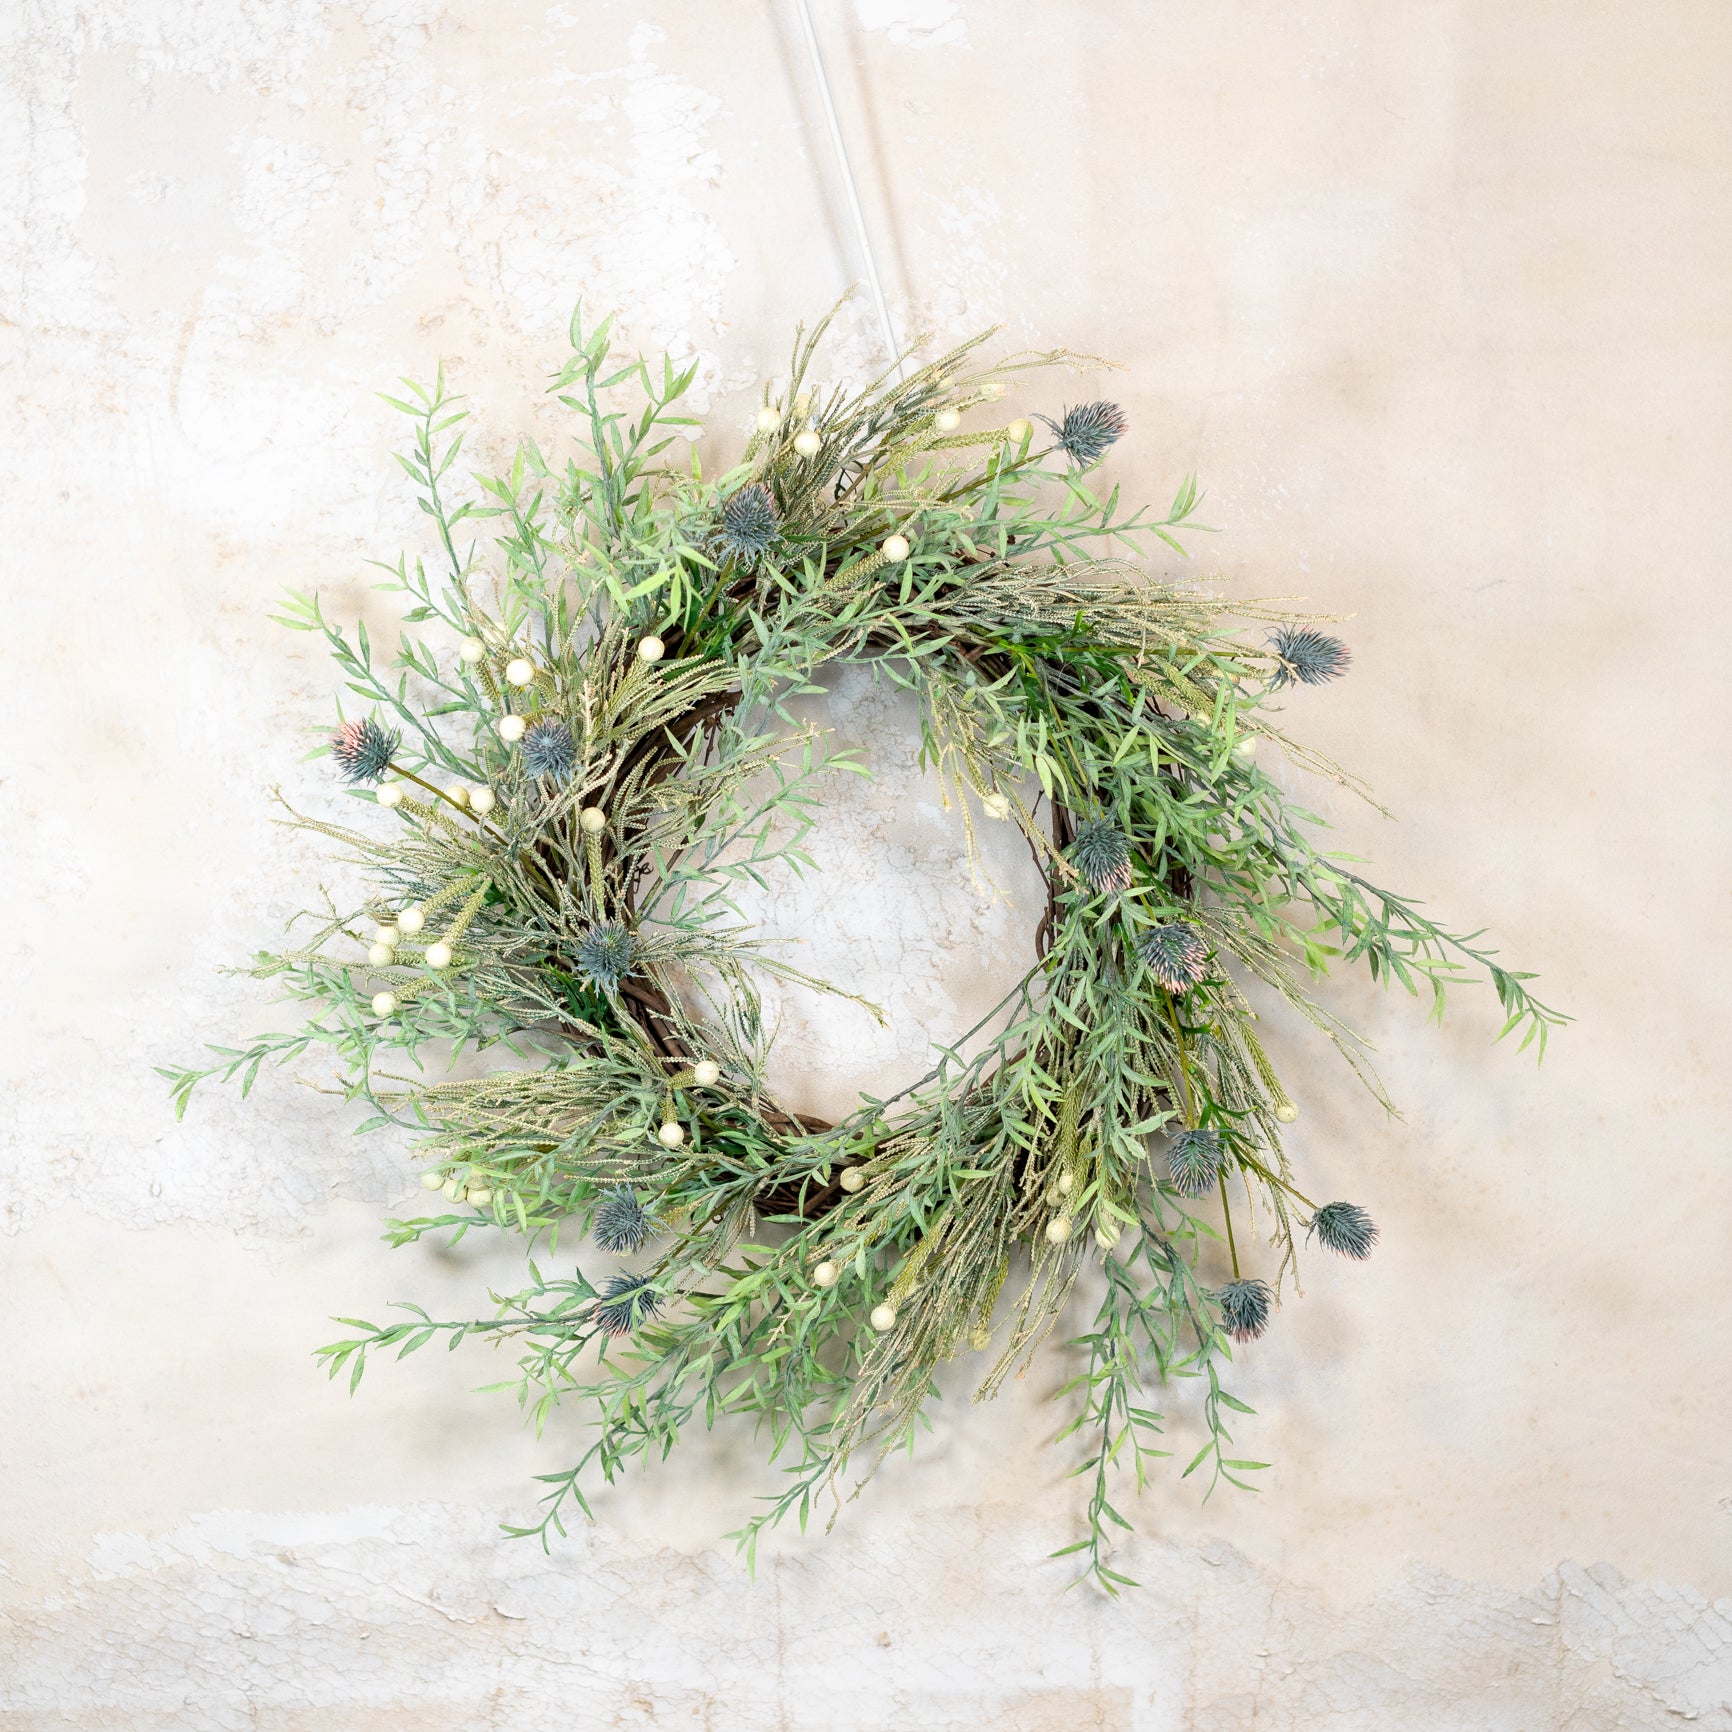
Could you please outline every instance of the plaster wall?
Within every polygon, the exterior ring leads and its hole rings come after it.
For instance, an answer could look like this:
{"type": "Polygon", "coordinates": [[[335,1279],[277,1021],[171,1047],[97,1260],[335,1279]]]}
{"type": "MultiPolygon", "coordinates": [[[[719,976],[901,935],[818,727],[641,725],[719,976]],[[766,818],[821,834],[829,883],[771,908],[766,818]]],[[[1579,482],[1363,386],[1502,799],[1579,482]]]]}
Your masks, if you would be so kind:
{"type": "MultiPolygon", "coordinates": [[[[6,502],[1,877],[8,898],[0,1242],[8,1323],[0,1423],[0,1718],[8,1729],[883,1728],[1559,1732],[1732,1724],[1732,1471],[1728,1433],[1726,617],[1732,13],[1712,0],[1325,0],[1309,5],[820,0],[814,6],[900,321],[1112,356],[1133,429],[1111,472],[1156,499],[1196,468],[1210,491],[1197,573],[1351,616],[1352,677],[1294,701],[1294,726],[1370,779],[1399,823],[1314,786],[1308,794],[1386,879],[1495,938],[1578,1018],[1541,1069],[1500,1048],[1487,993],[1428,1030],[1420,1005],[1347,979],[1333,1001],[1372,1037],[1404,1119],[1388,1123],[1318,1049],[1291,1039],[1277,1055],[1306,1098],[1294,1155],[1323,1191],[1369,1205],[1385,1239],[1365,1268],[1320,1267],[1244,1364],[1252,1453],[1276,1463],[1262,1495],[1200,1502],[1189,1482],[1157,1481],[1121,1561],[1145,1586],[1116,1604],[1060,1590],[1082,1496],[1053,1449],[1057,1354],[991,1407],[947,1401],[920,1456],[888,1467],[827,1540],[783,1537],[749,1580],[723,1538],[764,1483],[750,1441],[725,1435],[619,1493],[550,1557],[498,1536],[574,1440],[523,1435],[480,1353],[380,1370],[353,1402],[312,1369],[329,1313],[374,1314],[398,1296],[456,1312],[511,1266],[486,1246],[388,1253],[377,1223],[419,1197],[409,1165],[292,1073],[202,1098],[177,1126],[151,1067],[272,1024],[251,987],[214,972],[272,939],[318,877],[317,853],[272,822],[271,787],[314,809],[331,791],[302,753],[330,715],[328,665],[265,617],[285,585],[380,618],[364,561],[423,541],[387,453],[399,430],[372,391],[444,364],[475,410],[479,457],[561,429],[540,393],[576,296],[699,363],[710,454],[729,450],[791,333],[861,272],[789,6],[505,0],[14,0],[0,9],[0,390],[6,502]]],[[[840,788],[813,846],[828,875],[765,899],[764,920],[893,1013],[890,1036],[798,998],[784,1003],[783,1079],[815,1107],[912,1074],[1017,971],[1029,889],[1006,854],[999,902],[967,881],[958,826],[916,768],[908,713],[845,669],[817,710],[879,762],[879,782],[840,788]]],[[[871,321],[847,314],[834,367],[870,360],[871,321]]]]}

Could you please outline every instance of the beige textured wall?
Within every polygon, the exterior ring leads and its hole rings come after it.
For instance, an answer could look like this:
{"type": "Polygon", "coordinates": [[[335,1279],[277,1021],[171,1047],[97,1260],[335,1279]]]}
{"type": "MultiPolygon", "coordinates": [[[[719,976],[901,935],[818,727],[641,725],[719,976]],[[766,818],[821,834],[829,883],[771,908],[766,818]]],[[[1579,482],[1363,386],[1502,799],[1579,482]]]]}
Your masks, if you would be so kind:
{"type": "MultiPolygon", "coordinates": [[[[1401,822],[1315,795],[1388,879],[1495,937],[1579,1018],[1543,1071],[1489,1044],[1488,1004],[1464,1001],[1440,1035],[1412,1004],[1345,982],[1337,1002],[1374,1035],[1406,1120],[1387,1125],[1314,1047],[1283,1049],[1308,1105],[1295,1153],[1322,1190],[1370,1205],[1386,1240],[1363,1271],[1321,1265],[1244,1365],[1268,1490],[1212,1503],[1163,1478],[1123,1559],[1145,1588],[1117,1605],[1059,1591],[1081,1498],[1051,1449],[1056,1358],[991,1409],[948,1402],[921,1457],[888,1469],[827,1543],[787,1538],[748,1581],[720,1537],[759,1485],[752,1448],[731,1436],[601,1503],[602,1522],[546,1557],[496,1534],[571,1441],[523,1437],[479,1353],[380,1371],[353,1404],[311,1368],[327,1315],[409,1296],[456,1308],[511,1262],[482,1247],[388,1254],[376,1223],[412,1195],[392,1148],[348,1137],[348,1114],[281,1076],[172,1120],[151,1068],[270,1016],[214,967],[268,940],[314,879],[316,857],[270,821],[269,785],[316,805],[329,788],[298,756],[329,713],[327,667],[264,618],[282,586],[320,586],[340,612],[373,607],[362,562],[421,533],[386,461],[392,421],[369,392],[445,358],[496,451],[519,429],[559,436],[537,394],[574,296],[629,310],[636,336],[698,355],[721,450],[789,333],[856,272],[787,5],[433,0],[16,0],[0,10],[0,374],[5,394],[4,847],[11,963],[6,1013],[0,1711],[8,1729],[758,1728],[1561,1729],[1731,1727],[1732,1497],[1727,1395],[1725,703],[1732,13],[1716,0],[1462,0],[1041,4],[1033,0],[817,0],[901,315],[1114,355],[1133,426],[1114,473],[1157,498],[1196,466],[1219,534],[1197,561],[1242,594],[1297,593],[1352,614],[1353,677],[1292,706],[1308,738],[1368,774],[1401,822]]],[[[841,800],[818,843],[836,886],[764,910],[896,1009],[895,1039],[789,1005],[787,1066],[814,1100],[919,1064],[920,1033],[954,1031],[1021,941],[1022,916],[961,880],[955,831],[911,767],[906,717],[845,674],[827,707],[879,755],[886,780],[841,800]]],[[[856,319],[837,365],[871,343],[856,319]]]]}

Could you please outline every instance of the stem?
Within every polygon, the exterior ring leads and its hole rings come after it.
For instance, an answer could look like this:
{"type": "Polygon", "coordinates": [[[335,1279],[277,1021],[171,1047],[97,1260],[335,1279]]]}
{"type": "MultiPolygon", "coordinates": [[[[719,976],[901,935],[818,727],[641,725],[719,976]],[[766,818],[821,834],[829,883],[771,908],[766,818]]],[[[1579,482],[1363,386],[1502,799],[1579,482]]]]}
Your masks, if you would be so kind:
{"type": "MultiPolygon", "coordinates": [[[[951,1052],[959,1053],[961,1046],[990,1023],[1006,1005],[1023,993],[1035,976],[1042,971],[1044,959],[1027,972],[1018,983],[971,1028],[951,1044],[951,1052]]],[[[938,1077],[947,1066],[948,1056],[945,1060],[904,1089],[878,1103],[876,1110],[880,1111],[885,1107],[913,1093],[922,1086],[938,1077]]]]}
{"type": "Polygon", "coordinates": [[[1196,1128],[1188,1077],[1188,1051],[1181,1023],[1171,994],[1164,994],[1165,1007],[1168,1019],[1174,1031],[1179,1060],[1178,1073],[1186,1129],[1196,1128]]]}
{"type": "Polygon", "coordinates": [[[1223,1208],[1225,1225],[1232,1265],[1234,1280],[1240,1279],[1240,1269],[1238,1260],[1224,1173],[1218,1175],[1218,1184],[1223,1208]]]}
{"type": "Polygon", "coordinates": [[[944,504],[981,489],[987,481],[1013,479],[1023,469],[1037,466],[1058,447],[1054,446],[1040,453],[1030,452],[1003,463],[994,471],[969,480],[936,496],[936,503],[944,504]]]}
{"type": "Polygon", "coordinates": [[[736,562],[731,558],[718,569],[715,580],[692,623],[682,630],[680,648],[684,649],[696,639],[700,628],[705,624],[718,601],[724,598],[733,579],[736,562]]]}
{"type": "Polygon", "coordinates": [[[392,761],[387,767],[402,778],[410,781],[469,818],[498,840],[504,841],[503,834],[468,807],[460,804],[434,785],[392,761]]]}
{"type": "Polygon", "coordinates": [[[1288,1181],[1273,1173],[1262,1164],[1251,1157],[1241,1155],[1237,1157],[1242,1165],[1247,1166],[1267,1183],[1285,1191],[1295,1199],[1314,1211],[1319,1207],[1288,1181]]]}
{"type": "Polygon", "coordinates": [[[426,467],[427,490],[434,518],[451,565],[453,577],[461,582],[464,572],[462,562],[458,559],[438,487],[438,478],[441,471],[436,459],[433,446],[435,416],[443,410],[447,401],[444,392],[443,369],[441,365],[436,386],[438,397],[422,417],[422,457],[426,467]]]}
{"type": "MultiPolygon", "coordinates": [[[[1179,1070],[1187,1128],[1195,1128],[1192,1112],[1190,1092],[1186,1075],[1187,1053],[1182,1026],[1178,1018],[1171,993],[1167,994],[1165,1000],[1169,1020],[1173,1027],[1179,1050],[1179,1070]]],[[[1240,1279],[1240,1269],[1224,1171],[1218,1175],[1218,1187],[1222,1203],[1225,1228],[1235,1281],[1240,1279]]]]}

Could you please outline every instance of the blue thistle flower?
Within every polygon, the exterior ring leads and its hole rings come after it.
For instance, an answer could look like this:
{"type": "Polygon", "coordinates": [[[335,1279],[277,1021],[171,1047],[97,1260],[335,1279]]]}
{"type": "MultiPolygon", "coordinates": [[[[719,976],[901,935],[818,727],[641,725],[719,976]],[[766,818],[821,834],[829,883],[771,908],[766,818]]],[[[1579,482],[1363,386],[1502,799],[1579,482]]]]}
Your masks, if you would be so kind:
{"type": "Polygon", "coordinates": [[[1053,430],[1059,445],[1077,466],[1085,468],[1099,460],[1110,446],[1123,436],[1128,427],[1127,417],[1118,404],[1105,401],[1096,401],[1068,409],[1061,423],[1044,416],[1039,417],[1053,430]]]}
{"type": "Polygon", "coordinates": [[[1072,861],[1086,881],[1097,891],[1122,891],[1129,888],[1132,879],[1129,844],[1122,831],[1108,820],[1096,819],[1083,822],[1078,828],[1070,850],[1072,861]]]}
{"type": "Polygon", "coordinates": [[[1341,1200],[1324,1205],[1318,1210],[1311,1223],[1308,1234],[1315,1233],[1324,1247],[1340,1255],[1360,1261],[1367,1258],[1379,1237],[1379,1231],[1369,1214],[1361,1207],[1341,1200]]]}
{"type": "Polygon", "coordinates": [[[547,778],[562,783],[569,780],[577,767],[577,749],[572,733],[566,724],[558,720],[544,719],[533,723],[523,734],[520,747],[525,768],[532,776],[547,778]]]}
{"type": "Polygon", "coordinates": [[[780,533],[780,518],[773,496],[763,483],[752,483],[736,491],[723,505],[720,525],[715,533],[715,544],[722,553],[745,565],[755,564],[773,545],[780,533]]]}
{"type": "Polygon", "coordinates": [[[610,1278],[605,1287],[603,1295],[596,1303],[593,1314],[596,1326],[611,1336],[621,1337],[631,1333],[644,1323],[654,1319],[661,1312],[661,1301],[649,1276],[621,1275],[610,1278]]]}
{"type": "Polygon", "coordinates": [[[1180,1194],[1192,1198],[1201,1197],[1215,1186],[1223,1164],[1223,1152],[1218,1135],[1214,1130],[1205,1128],[1182,1130],[1173,1140],[1168,1152],[1171,1183],[1180,1194]]]}
{"type": "Polygon", "coordinates": [[[578,940],[575,951],[578,968],[590,982],[608,992],[616,991],[621,983],[633,970],[640,946],[635,935],[621,923],[609,921],[596,924],[578,940]]]}
{"type": "Polygon", "coordinates": [[[1280,661],[1269,683],[1275,690],[1295,682],[1311,685],[1325,683],[1340,676],[1350,665],[1351,653],[1341,640],[1313,629],[1287,626],[1280,629],[1269,643],[1280,661]]]}
{"type": "Polygon", "coordinates": [[[386,730],[373,718],[344,722],[331,739],[330,748],[344,778],[349,783],[376,782],[385,774],[401,741],[400,733],[386,730]]]}
{"type": "Polygon", "coordinates": [[[1260,1337],[1268,1327],[1274,1292],[1262,1279],[1252,1278],[1232,1281],[1216,1291],[1215,1296],[1220,1306],[1222,1326],[1236,1341],[1246,1342],[1260,1337]]]}
{"type": "Polygon", "coordinates": [[[1209,953],[1206,941],[1196,927],[1183,923],[1168,923],[1140,935],[1135,944],[1137,954],[1167,991],[1176,994],[1184,992],[1203,979],[1208,969],[1209,953]]]}
{"type": "Polygon", "coordinates": [[[609,1192],[599,1205],[593,1222],[593,1236],[598,1248],[616,1255],[632,1255],[641,1249],[659,1230],[660,1222],[641,1202],[634,1191],[627,1187],[619,1187],[609,1192]]]}

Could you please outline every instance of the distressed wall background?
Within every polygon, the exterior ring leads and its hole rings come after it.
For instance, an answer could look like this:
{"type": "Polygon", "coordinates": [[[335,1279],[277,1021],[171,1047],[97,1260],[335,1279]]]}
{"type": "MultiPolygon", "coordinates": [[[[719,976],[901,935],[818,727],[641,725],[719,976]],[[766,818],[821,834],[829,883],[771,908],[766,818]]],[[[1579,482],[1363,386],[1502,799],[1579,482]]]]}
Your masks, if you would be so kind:
{"type": "MultiPolygon", "coordinates": [[[[1543,1070],[1499,1049],[1487,994],[1432,1032],[1414,1004],[1347,982],[1337,1002],[1374,1036],[1405,1120],[1387,1124],[1315,1047],[1282,1051],[1307,1103],[1296,1155],[1325,1191],[1370,1205],[1386,1240],[1363,1271],[1322,1265],[1245,1362],[1251,1452],[1277,1462],[1263,1496],[1200,1503],[1189,1482],[1156,1485],[1122,1561],[1146,1586],[1117,1605],[1059,1591],[1081,1497],[1051,1450],[1056,1359],[991,1408],[948,1402],[920,1459],[891,1465],[824,1544],[788,1536],[748,1580],[722,1537],[762,1482],[731,1436],[640,1483],[549,1558],[497,1535],[572,1438],[526,1439],[479,1352],[384,1371],[352,1402],[310,1364],[329,1312],[376,1313],[394,1296],[462,1307],[496,1268],[485,1247],[387,1254],[378,1220],[419,1196],[410,1168],[289,1076],[263,1078],[249,1107],[213,1092],[177,1128],[151,1066],[270,1023],[250,990],[214,972],[273,936],[317,870],[313,852],[271,822],[270,786],[319,806],[329,782],[299,756],[330,714],[327,667],[265,619],[283,586],[319,587],[342,614],[375,607],[364,559],[418,545],[421,527],[387,460],[397,428],[371,391],[444,362],[477,411],[483,456],[562,430],[538,395],[576,295],[699,361],[715,452],[728,448],[792,328],[859,272],[787,6],[523,0],[15,0],[0,9],[0,379],[4,379],[7,998],[0,1713],[9,1729],[809,1728],[1592,1729],[1732,1725],[1732,1474],[1727,1442],[1725,618],[1731,13],[1713,0],[1317,0],[1312,5],[818,0],[819,21],[902,319],[1113,355],[1133,426],[1114,473],[1158,498],[1194,466],[1211,491],[1199,572],[1352,614],[1353,677],[1294,702],[1296,726],[1369,776],[1401,822],[1315,795],[1392,882],[1492,931],[1579,1019],[1543,1070]]],[[[840,794],[816,846],[835,876],[764,911],[897,1014],[895,1037],[788,1004],[785,1073],[814,1102],[920,1067],[922,1036],[956,1033],[1023,944],[1024,914],[967,884],[957,828],[913,767],[908,716],[845,672],[826,706],[884,765],[881,784],[840,794]]],[[[871,327],[850,320],[836,367],[870,355],[871,327]]],[[[1182,1451],[1192,1397],[1168,1403],[1182,1451]]]]}

